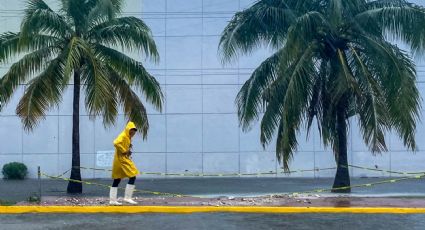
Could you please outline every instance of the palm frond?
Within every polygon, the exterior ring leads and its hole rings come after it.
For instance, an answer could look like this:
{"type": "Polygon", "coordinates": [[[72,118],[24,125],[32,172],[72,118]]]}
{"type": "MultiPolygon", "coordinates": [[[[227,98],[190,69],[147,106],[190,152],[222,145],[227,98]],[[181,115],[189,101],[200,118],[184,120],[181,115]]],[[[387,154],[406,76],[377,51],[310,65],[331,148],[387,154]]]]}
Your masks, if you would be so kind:
{"type": "Polygon", "coordinates": [[[425,47],[425,27],[423,26],[425,23],[425,12],[424,8],[402,1],[396,1],[397,4],[379,7],[377,8],[372,8],[357,15],[354,20],[359,23],[364,27],[367,27],[369,22],[372,21],[378,24],[383,31],[381,31],[391,39],[396,40],[401,40],[409,45],[414,53],[419,55],[424,53],[425,47]]]}
{"type": "Polygon", "coordinates": [[[92,49],[90,49],[90,46],[83,41],[80,41],[81,50],[83,53],[85,69],[86,74],[82,75],[82,79],[85,85],[86,92],[86,96],[85,100],[86,108],[89,113],[93,118],[99,115],[103,112],[104,105],[108,103],[115,103],[114,93],[114,89],[111,83],[108,79],[107,69],[105,68],[103,63],[96,56],[92,49]]]}
{"type": "Polygon", "coordinates": [[[84,0],[61,0],[62,4],[61,5],[61,11],[66,17],[74,27],[75,32],[80,36],[84,33],[87,31],[84,31],[87,26],[87,16],[90,11],[90,8],[88,4],[87,5],[88,1],[84,0]]]}
{"type": "Polygon", "coordinates": [[[3,105],[7,103],[12,96],[18,86],[27,82],[30,77],[42,70],[46,67],[46,63],[49,63],[52,57],[60,51],[58,47],[45,47],[24,56],[18,61],[12,65],[6,73],[1,79],[2,81],[0,85],[1,96],[0,101],[3,105]]]}
{"type": "Polygon", "coordinates": [[[26,8],[24,17],[21,23],[21,39],[24,40],[30,39],[35,34],[43,34],[53,36],[59,38],[69,37],[72,33],[72,29],[69,25],[64,17],[58,14],[51,9],[49,7],[43,0],[29,0],[26,8]]]}
{"type": "Polygon", "coordinates": [[[23,53],[31,52],[48,47],[55,46],[59,46],[60,40],[54,37],[46,35],[35,35],[25,42],[21,42],[21,34],[19,33],[7,32],[0,35],[0,64],[3,64],[13,60],[20,54],[23,53]]]}
{"type": "Polygon", "coordinates": [[[235,14],[235,15],[226,27],[222,33],[219,45],[219,53],[221,54],[223,63],[230,62],[236,58],[240,54],[249,54],[255,49],[263,45],[270,45],[275,48],[278,48],[283,46],[288,29],[298,16],[299,12],[293,10],[288,6],[296,3],[293,1],[276,1],[264,0],[258,2],[250,8],[235,14]]]}
{"type": "Polygon", "coordinates": [[[152,103],[153,106],[160,111],[162,110],[162,106],[164,99],[161,89],[160,85],[153,76],[148,73],[141,63],[127,56],[122,53],[110,48],[98,44],[95,48],[98,56],[109,66],[113,67],[117,73],[129,82],[141,90],[146,98],[148,102],[152,103]]]}
{"type": "Polygon", "coordinates": [[[329,8],[328,6],[329,11],[328,13],[329,17],[329,21],[335,26],[337,26],[341,24],[343,19],[343,15],[344,11],[343,6],[343,1],[345,0],[329,0],[329,8]]]}
{"type": "Polygon", "coordinates": [[[118,94],[114,88],[113,83],[109,79],[108,75],[110,74],[106,66],[98,62],[99,67],[94,67],[92,63],[87,63],[81,68],[80,77],[84,80],[84,84],[83,89],[85,90],[86,94],[85,102],[86,108],[90,112],[90,116],[93,120],[98,115],[102,116],[104,128],[113,125],[114,125],[118,114],[118,105],[117,96],[118,94]],[[102,84],[106,85],[105,84],[103,77],[107,78],[108,82],[106,88],[109,88],[110,91],[103,95],[99,96],[100,90],[104,90],[102,84]],[[101,78],[101,81],[96,81],[96,74],[98,78],[101,78]],[[104,74],[105,76],[99,77],[100,74],[104,74]],[[95,104],[96,102],[102,100],[102,101],[95,104]],[[101,96],[105,96],[104,98],[100,98],[101,96]],[[101,73],[98,73],[100,68],[101,73]],[[98,104],[103,102],[103,104],[98,104]]]}
{"type": "Polygon", "coordinates": [[[287,122],[283,116],[279,124],[277,137],[276,144],[276,155],[279,162],[283,164],[284,172],[289,173],[290,171],[289,165],[293,157],[293,154],[296,149],[298,144],[297,142],[296,127],[291,127],[287,122]]]}
{"type": "Polygon", "coordinates": [[[64,59],[64,73],[65,81],[67,82],[70,78],[73,71],[79,71],[79,69],[83,64],[83,58],[89,51],[90,53],[90,49],[85,42],[81,39],[77,37],[73,37],[69,42],[65,48],[63,53],[65,54],[64,59]]]}
{"type": "Polygon", "coordinates": [[[283,50],[282,57],[279,64],[279,76],[273,84],[269,88],[267,93],[273,97],[274,103],[269,102],[265,114],[262,119],[261,126],[261,135],[260,140],[263,145],[268,144],[272,138],[281,116],[283,117],[282,113],[291,113],[295,116],[299,116],[308,109],[307,102],[311,94],[312,80],[314,75],[316,75],[313,60],[318,45],[313,36],[311,35],[317,26],[324,24],[324,17],[318,12],[310,12],[298,17],[296,21],[289,29],[287,41],[283,50]],[[305,39],[298,39],[302,37],[305,39]]]}
{"type": "Polygon", "coordinates": [[[385,103],[388,108],[390,123],[391,128],[396,130],[407,147],[412,150],[416,149],[415,135],[416,123],[419,119],[420,104],[419,93],[416,84],[416,74],[415,65],[412,59],[404,52],[394,45],[384,41],[363,35],[364,39],[359,41],[359,45],[362,45],[364,54],[369,60],[369,64],[373,69],[373,73],[382,87],[385,98],[385,103]]]}
{"type": "Polygon", "coordinates": [[[260,66],[255,69],[250,78],[244,84],[238,94],[235,101],[238,109],[238,113],[239,121],[241,125],[243,130],[248,130],[252,121],[258,119],[263,106],[264,98],[264,92],[274,81],[277,77],[281,60],[281,56],[284,51],[283,49],[277,52],[263,62],[260,66]]]}
{"type": "Polygon", "coordinates": [[[91,25],[103,19],[111,20],[117,17],[120,12],[121,14],[124,1],[122,0],[91,0],[86,3],[86,4],[90,10],[87,17],[88,25],[91,25]]]}
{"type": "Polygon", "coordinates": [[[303,118],[303,114],[307,109],[308,100],[310,97],[312,84],[312,79],[315,74],[314,63],[313,65],[314,45],[312,44],[304,50],[296,61],[288,67],[288,69],[281,70],[279,77],[269,88],[270,98],[271,98],[267,105],[266,110],[261,122],[261,131],[260,140],[263,145],[269,144],[281,119],[284,119],[283,123],[284,127],[293,128],[297,130],[303,118]]]}
{"type": "Polygon", "coordinates": [[[355,74],[358,79],[362,97],[357,98],[357,110],[360,122],[359,121],[360,130],[362,133],[363,139],[373,153],[387,151],[384,134],[390,128],[387,108],[386,108],[384,95],[380,86],[380,85],[374,77],[366,64],[368,60],[357,51],[354,47],[349,47],[352,54],[352,58],[351,65],[356,72],[355,74]]]}
{"type": "Polygon", "coordinates": [[[288,31],[287,37],[287,41],[285,44],[285,48],[289,51],[286,53],[291,53],[298,54],[304,49],[314,43],[315,46],[318,46],[317,35],[320,30],[329,30],[330,25],[327,22],[325,17],[321,12],[312,11],[304,14],[298,17],[295,21],[290,27],[288,31]]]}
{"type": "Polygon", "coordinates": [[[50,62],[45,70],[35,78],[30,81],[26,90],[23,96],[19,102],[16,111],[17,115],[21,118],[25,130],[30,130],[34,129],[40,120],[45,117],[46,112],[51,108],[58,105],[60,103],[62,94],[65,86],[62,82],[63,70],[63,63],[61,63],[60,56],[50,62]]]}
{"type": "Polygon", "coordinates": [[[109,46],[121,47],[129,51],[133,51],[142,52],[147,57],[152,58],[152,60],[157,61],[159,60],[159,56],[154,39],[153,40],[152,34],[149,28],[142,20],[135,17],[123,17],[106,21],[91,28],[88,34],[88,39],[92,40],[93,42],[109,46]]]}
{"type": "Polygon", "coordinates": [[[132,90],[130,85],[111,67],[109,67],[109,78],[115,89],[119,98],[120,103],[123,107],[125,115],[136,124],[136,126],[141,132],[144,139],[148,138],[147,137],[149,126],[148,118],[147,114],[146,109],[135,92],[132,90]]]}
{"type": "Polygon", "coordinates": [[[358,83],[353,75],[352,68],[348,64],[346,53],[341,50],[342,49],[337,49],[336,58],[333,62],[334,64],[333,69],[335,78],[333,80],[334,82],[332,88],[330,89],[332,94],[332,101],[338,103],[341,98],[348,92],[350,92],[358,95],[361,94],[358,83]]]}
{"type": "MultiPolygon", "coordinates": [[[[318,63],[317,72],[317,76],[312,79],[312,88],[311,97],[309,100],[309,105],[306,116],[306,120],[307,138],[310,134],[310,131],[315,117],[320,121],[323,119],[323,112],[322,101],[329,101],[326,97],[326,90],[327,92],[326,83],[328,78],[329,72],[329,61],[322,60],[318,63]]],[[[319,135],[321,132],[321,122],[319,122],[317,124],[319,131],[319,135]]]]}

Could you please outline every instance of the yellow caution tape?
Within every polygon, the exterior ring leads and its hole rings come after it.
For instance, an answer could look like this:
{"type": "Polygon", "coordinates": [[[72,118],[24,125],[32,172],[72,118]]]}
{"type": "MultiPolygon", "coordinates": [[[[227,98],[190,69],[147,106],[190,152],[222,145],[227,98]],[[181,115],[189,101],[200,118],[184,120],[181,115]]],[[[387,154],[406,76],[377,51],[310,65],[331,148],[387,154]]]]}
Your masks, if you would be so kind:
{"type": "MultiPolygon", "coordinates": [[[[420,179],[425,177],[425,173],[414,172],[408,173],[392,171],[385,171],[390,173],[416,175],[412,177],[406,177],[394,179],[380,181],[372,183],[362,184],[335,188],[317,189],[309,191],[278,194],[274,195],[291,195],[296,196],[302,194],[320,193],[333,191],[340,190],[363,187],[371,187],[375,185],[383,184],[388,183],[394,183],[405,180],[416,179],[420,179]]],[[[171,173],[160,173],[146,172],[142,174],[157,175],[174,175],[181,176],[185,175],[198,176],[205,176],[209,177],[216,176],[239,175],[261,175],[267,173],[249,174],[201,174],[193,174],[171,173]]],[[[91,185],[95,185],[110,188],[111,186],[103,184],[96,183],[76,180],[64,178],[61,176],[50,176],[46,174],[42,173],[43,176],[54,179],[58,179],[91,185]]],[[[180,197],[196,197],[187,195],[170,193],[158,192],[143,190],[135,190],[135,192],[145,193],[157,195],[162,195],[180,197]]],[[[360,166],[348,165],[349,167],[359,168],[368,170],[379,171],[384,171],[386,170],[374,169],[360,166]]],[[[106,169],[98,169],[94,168],[80,167],[82,169],[89,169],[96,170],[111,171],[106,169]]],[[[336,168],[327,168],[319,170],[326,170],[334,169],[336,168]]],[[[309,170],[297,170],[300,171],[311,171],[309,170]]],[[[62,175],[66,173],[65,171],[62,175]]],[[[266,174],[270,174],[270,172],[266,174]]],[[[318,170],[320,169],[313,169],[318,170]]]]}
{"type": "MultiPolygon", "coordinates": [[[[89,182],[80,180],[70,179],[62,177],[51,176],[44,173],[42,173],[40,174],[47,178],[54,179],[68,181],[85,184],[90,185],[94,185],[107,188],[111,188],[112,186],[104,184],[92,182],[89,182]]],[[[133,191],[136,193],[141,193],[159,195],[169,196],[182,197],[195,197],[193,196],[189,196],[181,194],[170,193],[162,192],[152,191],[136,189],[133,191]]],[[[123,188],[118,188],[121,189],[125,189],[123,188]]]]}
{"type": "MultiPolygon", "coordinates": [[[[367,167],[352,165],[348,165],[348,167],[356,168],[361,169],[372,171],[376,171],[390,173],[394,174],[407,175],[424,174],[425,174],[425,172],[404,172],[388,170],[379,169],[367,167]]],[[[345,167],[347,166],[342,166],[345,167]]]]}
{"type": "MultiPolygon", "coordinates": [[[[180,176],[201,177],[220,177],[241,176],[252,176],[271,175],[286,174],[295,173],[310,172],[314,172],[332,170],[336,169],[336,167],[331,167],[329,168],[321,168],[323,169],[318,168],[312,169],[296,170],[292,170],[288,172],[283,171],[275,172],[271,171],[267,172],[249,173],[221,173],[211,174],[197,173],[199,174],[193,173],[174,173],[154,172],[140,172],[141,175],[150,175],[171,176],[180,176]]],[[[81,166],[80,169],[90,170],[101,171],[107,171],[111,172],[113,170],[109,169],[101,169],[97,168],[85,167],[81,166]]],[[[65,171],[65,173],[63,175],[67,173],[65,171]]]]}
{"type": "MultiPolygon", "coordinates": [[[[294,196],[302,194],[321,193],[325,192],[329,192],[333,191],[349,189],[354,188],[367,187],[371,187],[377,185],[389,183],[395,183],[401,181],[415,179],[420,179],[425,177],[425,174],[421,174],[423,175],[417,175],[412,177],[408,177],[393,179],[380,181],[372,183],[361,184],[349,186],[335,188],[317,189],[308,191],[292,193],[290,195],[294,195],[294,196]]],[[[283,193],[285,194],[275,194],[278,195],[287,195],[289,194],[283,193]]]]}
{"type": "MultiPolygon", "coordinates": [[[[296,170],[292,170],[288,172],[282,171],[277,172],[269,171],[271,172],[248,173],[226,173],[208,174],[198,173],[200,174],[192,173],[175,173],[153,172],[141,172],[140,175],[150,175],[173,176],[181,176],[204,177],[213,177],[236,176],[251,176],[268,175],[287,174],[294,173],[311,172],[315,172],[331,170],[334,170],[338,167],[330,167],[328,168],[320,168],[310,169],[296,170]]],[[[384,172],[388,173],[404,175],[420,175],[425,174],[425,171],[421,172],[404,172],[388,170],[379,169],[373,168],[354,165],[345,165],[341,167],[348,167],[367,170],[372,171],[384,172]]],[[[85,167],[81,166],[80,169],[92,170],[99,171],[113,171],[110,169],[101,169],[97,168],[85,167]]],[[[68,172],[69,170],[60,175],[61,177],[68,172]]]]}

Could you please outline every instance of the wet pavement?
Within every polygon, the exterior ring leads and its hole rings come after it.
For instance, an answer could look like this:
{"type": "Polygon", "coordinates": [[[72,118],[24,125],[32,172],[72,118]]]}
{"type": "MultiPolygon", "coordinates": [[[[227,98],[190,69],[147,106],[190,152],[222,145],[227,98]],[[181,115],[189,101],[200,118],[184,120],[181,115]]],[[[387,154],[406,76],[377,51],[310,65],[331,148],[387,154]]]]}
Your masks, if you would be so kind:
{"type": "MultiPolygon", "coordinates": [[[[277,194],[309,191],[324,188],[331,188],[333,180],[332,178],[311,179],[303,178],[192,178],[183,179],[177,178],[172,178],[168,179],[138,179],[136,182],[137,189],[189,195],[208,197],[233,196],[238,197],[247,197],[277,194]]],[[[395,196],[400,197],[425,197],[425,179],[413,179],[398,182],[378,185],[370,187],[353,188],[351,196],[385,197],[395,196]]],[[[26,200],[29,196],[38,194],[39,182],[36,180],[29,179],[22,181],[16,181],[0,180],[0,200],[19,201],[26,200]]],[[[41,180],[42,196],[66,196],[67,181],[50,180],[41,180]]],[[[108,196],[109,189],[93,185],[83,185],[83,196],[104,197],[108,196]]],[[[359,184],[365,184],[390,179],[388,178],[355,178],[351,180],[352,185],[359,184]]],[[[103,179],[99,180],[89,180],[87,181],[109,185],[112,180],[103,179]]],[[[123,181],[119,186],[124,187],[126,181],[123,181]]],[[[144,197],[151,197],[154,195],[143,194],[144,197]]]]}
{"type": "MultiPolygon", "coordinates": [[[[169,229],[176,230],[183,229],[187,230],[194,229],[242,229],[246,230],[269,229],[337,230],[378,229],[394,230],[407,229],[425,229],[425,215],[353,214],[261,214],[221,213],[199,213],[182,215],[170,214],[36,214],[0,215],[0,230],[21,230],[62,229],[66,230],[83,229],[91,230],[96,229],[108,230],[117,229],[169,229]]],[[[140,179],[135,183],[139,189],[208,197],[217,197],[228,196],[243,197],[308,191],[320,188],[330,188],[333,182],[331,178],[314,179],[298,178],[206,178],[184,179],[174,178],[172,179],[140,179]]],[[[415,205],[414,199],[422,200],[425,195],[425,179],[416,179],[355,189],[351,195],[357,197],[349,199],[345,198],[339,200],[335,206],[352,206],[354,201],[362,205],[369,200],[365,200],[361,197],[400,197],[402,203],[410,203],[410,207],[415,205]]],[[[36,180],[14,181],[0,180],[0,199],[7,200],[21,201],[32,195],[37,194],[40,183],[36,180]]],[[[63,181],[49,180],[41,180],[42,193],[44,197],[64,197],[67,183],[63,181]]],[[[105,199],[109,192],[106,188],[84,184],[84,191],[82,195],[87,199],[105,199]]],[[[354,178],[351,185],[362,184],[385,180],[389,178],[354,178]]],[[[291,206],[304,205],[318,205],[319,199],[311,198],[311,204],[305,204],[303,198],[299,203],[296,198],[289,201],[291,206]]],[[[150,201],[154,202],[161,197],[149,195],[144,195],[144,202],[150,201]]],[[[109,184],[111,180],[88,180],[96,183],[109,184]]],[[[214,199],[221,204],[223,200],[214,199]]],[[[330,194],[320,194],[322,197],[330,194]]],[[[74,199],[83,199],[78,196],[74,199]]],[[[157,205],[155,202],[149,205],[157,205]]]]}
{"type": "Polygon", "coordinates": [[[390,230],[399,230],[403,229],[416,230],[423,230],[425,225],[425,215],[388,215],[384,214],[376,215],[352,214],[287,214],[283,215],[271,214],[243,214],[221,213],[207,213],[203,214],[187,214],[183,215],[159,214],[146,214],[142,215],[136,214],[114,215],[95,214],[91,215],[86,214],[82,215],[76,214],[60,215],[56,214],[52,215],[43,214],[9,215],[0,215],[0,230],[43,230],[47,229],[52,230],[69,230],[80,229],[91,230],[100,229],[104,230],[123,229],[129,230],[136,229],[142,229],[147,230],[154,229],[169,230],[215,229],[232,230],[236,229],[251,230],[265,229],[318,230],[349,230],[370,229],[377,230],[381,229],[390,230]]]}

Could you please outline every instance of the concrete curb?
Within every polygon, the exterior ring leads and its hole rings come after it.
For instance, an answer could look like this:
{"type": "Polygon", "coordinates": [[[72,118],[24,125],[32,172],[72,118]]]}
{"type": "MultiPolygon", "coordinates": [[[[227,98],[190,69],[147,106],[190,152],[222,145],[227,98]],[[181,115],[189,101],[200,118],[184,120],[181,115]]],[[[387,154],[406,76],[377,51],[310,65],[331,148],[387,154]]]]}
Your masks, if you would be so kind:
{"type": "Polygon", "coordinates": [[[216,207],[194,206],[0,206],[0,214],[12,214],[35,213],[107,213],[124,213],[130,214],[145,213],[162,213],[177,214],[200,213],[226,212],[239,213],[343,213],[366,214],[425,214],[425,208],[405,208],[383,207],[263,207],[249,207],[225,206],[216,207]]]}

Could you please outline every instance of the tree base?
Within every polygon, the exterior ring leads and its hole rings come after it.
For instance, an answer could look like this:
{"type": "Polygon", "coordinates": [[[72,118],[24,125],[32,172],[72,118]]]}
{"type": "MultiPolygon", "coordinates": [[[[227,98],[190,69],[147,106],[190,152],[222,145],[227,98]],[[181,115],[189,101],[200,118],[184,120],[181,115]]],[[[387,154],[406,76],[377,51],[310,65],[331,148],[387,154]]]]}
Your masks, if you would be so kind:
{"type": "MultiPolygon", "coordinates": [[[[332,188],[331,192],[334,193],[351,193],[351,188],[339,189],[338,190],[338,186],[337,188],[332,188]]],[[[344,187],[346,186],[342,186],[340,187],[344,187]]]]}
{"type": "Polygon", "coordinates": [[[82,192],[82,185],[81,183],[73,182],[69,182],[67,188],[67,193],[70,194],[81,194],[82,192]]]}

